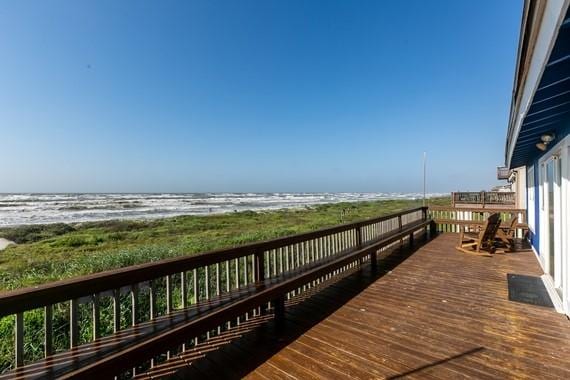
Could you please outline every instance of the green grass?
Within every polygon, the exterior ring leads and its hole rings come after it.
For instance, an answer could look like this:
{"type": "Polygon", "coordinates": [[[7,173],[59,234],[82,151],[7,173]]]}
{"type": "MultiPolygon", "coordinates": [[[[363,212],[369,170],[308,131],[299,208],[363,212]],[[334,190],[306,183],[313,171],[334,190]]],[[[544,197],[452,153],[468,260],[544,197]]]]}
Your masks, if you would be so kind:
{"type": "MultiPolygon", "coordinates": [[[[0,236],[15,241],[18,245],[9,247],[0,253],[0,292],[136,264],[185,255],[313,230],[339,224],[392,213],[422,205],[421,201],[399,200],[331,204],[302,209],[295,209],[264,212],[245,212],[207,216],[185,216],[146,221],[110,221],[74,224],[54,224],[0,229],[0,236]]],[[[42,358],[43,346],[43,310],[33,310],[25,313],[25,356],[27,363],[42,358]]],[[[13,343],[14,317],[0,318],[0,373],[11,368],[13,364],[13,343]]],[[[62,351],[69,346],[68,326],[69,304],[54,305],[54,345],[62,351]]],[[[102,301],[101,311],[102,325],[108,326],[103,335],[111,333],[111,304],[109,299],[102,301]]],[[[85,325],[80,333],[82,343],[91,340],[89,326],[85,325]]],[[[450,198],[439,198],[428,201],[433,205],[449,205],[450,198]]],[[[86,317],[81,320],[89,320],[89,310],[79,310],[86,317]]],[[[122,309],[128,311],[129,300],[125,298],[122,309]]],[[[164,297],[158,297],[160,307],[164,308],[164,297]]],[[[123,325],[127,325],[128,315],[124,315],[123,325]]],[[[143,312],[148,305],[141,304],[140,308],[143,312]]]]}

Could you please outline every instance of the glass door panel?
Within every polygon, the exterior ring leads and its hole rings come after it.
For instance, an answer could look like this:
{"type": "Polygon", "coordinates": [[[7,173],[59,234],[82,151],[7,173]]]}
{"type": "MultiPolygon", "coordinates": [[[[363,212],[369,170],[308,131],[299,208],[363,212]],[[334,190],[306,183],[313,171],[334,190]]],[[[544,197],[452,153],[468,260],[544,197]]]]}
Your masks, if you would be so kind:
{"type": "Polygon", "coordinates": [[[555,236],[554,227],[555,229],[554,220],[554,195],[555,173],[554,160],[552,160],[547,161],[546,168],[546,180],[547,202],[546,206],[547,212],[548,244],[547,243],[548,251],[548,272],[553,278],[555,274],[555,236]]]}

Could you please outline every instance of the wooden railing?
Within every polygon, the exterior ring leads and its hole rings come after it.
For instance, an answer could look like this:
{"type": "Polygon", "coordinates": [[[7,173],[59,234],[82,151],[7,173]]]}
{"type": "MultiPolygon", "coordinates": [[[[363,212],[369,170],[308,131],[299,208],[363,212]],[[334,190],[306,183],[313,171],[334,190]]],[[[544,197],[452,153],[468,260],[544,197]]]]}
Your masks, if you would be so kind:
{"type": "MultiPolygon", "coordinates": [[[[23,372],[29,364],[46,357],[41,366],[34,367],[34,372],[54,362],[54,357],[59,357],[62,362],[66,360],[62,353],[70,352],[76,366],[96,366],[93,358],[80,362],[82,347],[88,347],[85,352],[100,350],[107,356],[118,357],[117,349],[112,347],[112,341],[127,355],[131,353],[129,345],[150,350],[162,347],[165,358],[169,356],[169,346],[156,346],[157,337],[152,334],[161,326],[167,330],[175,327],[196,335],[172,337],[170,333],[162,343],[181,344],[183,351],[186,344],[196,344],[199,339],[209,339],[214,323],[218,330],[237,322],[251,314],[262,313],[262,303],[272,300],[257,295],[261,288],[266,289],[272,284],[292,281],[286,288],[286,299],[303,292],[315,285],[366,260],[366,256],[388,247],[404,239],[412,241],[415,229],[425,227],[429,221],[426,206],[381,217],[266,241],[184,257],[174,258],[90,275],[0,294],[0,318],[12,318],[14,329],[13,367],[23,372]],[[214,309],[218,315],[202,324],[205,311],[214,309]],[[147,339],[141,342],[145,329],[149,330],[147,339]],[[36,337],[32,345],[26,337],[36,337]],[[125,343],[120,341],[127,335],[129,340],[125,343]],[[258,297],[252,302],[252,292],[258,297]],[[319,274],[311,277],[308,273],[319,274]]],[[[137,365],[152,366],[156,363],[151,359],[150,363],[139,363],[126,375],[131,376],[137,372],[137,365]]],[[[114,374],[125,376],[124,371],[114,374]]],[[[60,374],[67,373],[60,368],[60,374]]]]}
{"type": "Polygon", "coordinates": [[[527,222],[526,209],[495,208],[491,209],[477,208],[459,208],[451,207],[429,206],[429,214],[436,224],[436,230],[439,232],[459,232],[462,225],[479,224],[483,224],[492,213],[499,213],[502,222],[505,224],[509,222],[513,216],[517,216],[517,226],[516,237],[523,237],[528,229],[527,222]]]}
{"type": "Polygon", "coordinates": [[[452,206],[465,204],[474,205],[479,205],[484,208],[486,205],[515,206],[516,202],[516,192],[487,192],[483,191],[481,192],[452,192],[452,206]]]}

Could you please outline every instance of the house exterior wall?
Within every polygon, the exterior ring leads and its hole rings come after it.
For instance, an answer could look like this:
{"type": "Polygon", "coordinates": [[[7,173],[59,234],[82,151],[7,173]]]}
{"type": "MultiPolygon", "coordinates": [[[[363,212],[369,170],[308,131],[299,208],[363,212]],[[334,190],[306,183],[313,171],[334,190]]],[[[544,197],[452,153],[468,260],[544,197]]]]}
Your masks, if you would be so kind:
{"type": "Polygon", "coordinates": [[[562,134],[557,136],[550,149],[542,153],[532,161],[528,163],[527,176],[527,214],[529,218],[529,239],[545,272],[548,273],[549,262],[550,258],[548,254],[549,234],[547,210],[544,205],[546,201],[545,176],[545,162],[556,153],[561,161],[560,185],[556,191],[557,202],[554,206],[556,210],[554,239],[557,246],[555,254],[555,260],[556,264],[555,273],[550,273],[553,279],[554,288],[562,289],[561,299],[565,313],[570,315],[570,119],[566,124],[562,134]]]}

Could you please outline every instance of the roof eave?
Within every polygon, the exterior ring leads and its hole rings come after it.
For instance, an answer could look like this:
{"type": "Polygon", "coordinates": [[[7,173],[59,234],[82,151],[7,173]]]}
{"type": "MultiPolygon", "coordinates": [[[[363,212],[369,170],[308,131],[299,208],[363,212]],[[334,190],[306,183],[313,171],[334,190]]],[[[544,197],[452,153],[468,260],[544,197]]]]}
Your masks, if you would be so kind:
{"type": "Polygon", "coordinates": [[[564,18],[565,11],[568,7],[570,0],[525,0],[523,15],[521,25],[521,33],[517,55],[517,63],[515,75],[505,153],[505,165],[510,168],[515,146],[519,135],[522,123],[532,102],[556,39],[561,24],[564,18]]]}

